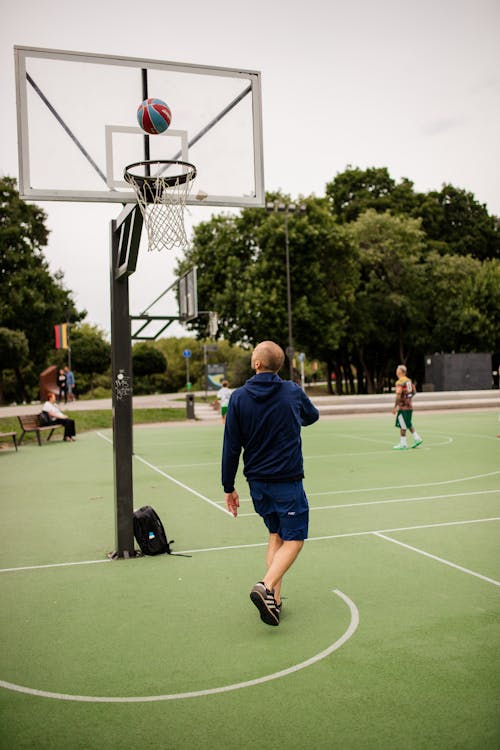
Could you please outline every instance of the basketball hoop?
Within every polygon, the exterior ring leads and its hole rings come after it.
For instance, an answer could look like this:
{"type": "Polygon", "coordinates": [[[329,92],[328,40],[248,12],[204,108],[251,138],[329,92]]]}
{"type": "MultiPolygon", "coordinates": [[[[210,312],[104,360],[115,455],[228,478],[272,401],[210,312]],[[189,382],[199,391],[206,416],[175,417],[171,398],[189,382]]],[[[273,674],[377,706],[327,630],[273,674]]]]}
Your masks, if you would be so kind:
{"type": "Polygon", "coordinates": [[[195,165],[183,161],[156,160],[137,162],[126,166],[123,177],[134,189],[147,231],[149,251],[176,248],[186,247],[188,243],[184,223],[184,211],[191,184],[196,175],[195,165]],[[176,166],[176,174],[170,175],[164,174],[176,166]]]}

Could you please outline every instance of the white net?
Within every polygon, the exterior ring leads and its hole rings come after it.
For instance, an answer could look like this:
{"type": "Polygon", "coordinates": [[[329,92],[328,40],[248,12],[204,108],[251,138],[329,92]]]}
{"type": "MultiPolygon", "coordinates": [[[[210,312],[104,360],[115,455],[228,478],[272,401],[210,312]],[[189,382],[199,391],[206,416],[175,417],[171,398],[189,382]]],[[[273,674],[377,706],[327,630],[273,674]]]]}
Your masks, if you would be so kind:
{"type": "Polygon", "coordinates": [[[148,250],[153,251],[169,250],[176,247],[185,248],[188,244],[184,221],[185,208],[195,171],[190,165],[185,164],[183,173],[177,177],[157,175],[146,178],[126,172],[126,178],[136,192],[138,203],[142,214],[148,237],[148,250]]]}

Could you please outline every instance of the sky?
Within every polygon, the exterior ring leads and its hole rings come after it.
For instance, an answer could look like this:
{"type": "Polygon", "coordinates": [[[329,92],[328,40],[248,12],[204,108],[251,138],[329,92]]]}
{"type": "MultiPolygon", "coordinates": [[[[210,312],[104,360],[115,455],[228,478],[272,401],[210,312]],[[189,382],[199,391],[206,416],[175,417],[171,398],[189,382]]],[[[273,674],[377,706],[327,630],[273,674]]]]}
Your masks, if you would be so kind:
{"type": "MultiPolygon", "coordinates": [[[[347,167],[387,167],[393,179],[409,178],[418,191],[439,190],[445,182],[471,192],[493,214],[500,216],[500,3],[496,0],[355,0],[251,0],[192,0],[188,2],[88,0],[83,4],[70,0],[0,0],[0,81],[3,115],[0,121],[0,175],[18,176],[15,83],[13,47],[19,45],[174,61],[262,71],[262,85],[265,190],[282,190],[294,199],[301,195],[324,195],[326,184],[347,167]]],[[[44,253],[52,271],[63,270],[65,287],[71,290],[78,309],[87,309],[87,321],[109,333],[109,225],[119,214],[120,205],[38,201],[46,214],[50,237],[44,253]]],[[[142,311],[175,280],[174,267],[181,252],[148,253],[142,242],[137,272],[131,278],[131,315],[142,311]]],[[[222,209],[193,209],[188,218],[189,227],[222,209]]],[[[176,300],[169,294],[155,310],[159,314],[176,315],[176,300]]],[[[177,323],[166,330],[168,335],[184,335],[187,331],[177,323]]]]}

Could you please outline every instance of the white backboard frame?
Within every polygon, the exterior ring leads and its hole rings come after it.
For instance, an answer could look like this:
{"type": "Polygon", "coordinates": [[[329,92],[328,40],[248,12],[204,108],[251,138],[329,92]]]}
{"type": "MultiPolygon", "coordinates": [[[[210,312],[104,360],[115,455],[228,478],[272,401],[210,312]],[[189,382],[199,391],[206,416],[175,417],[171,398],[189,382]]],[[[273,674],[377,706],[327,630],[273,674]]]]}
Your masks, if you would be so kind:
{"type": "MultiPolygon", "coordinates": [[[[113,161],[112,150],[112,134],[129,132],[142,133],[141,129],[108,123],[110,130],[102,133],[106,140],[106,182],[101,189],[89,190],[48,188],[41,186],[33,186],[30,165],[30,131],[29,127],[27,63],[31,58],[126,67],[131,68],[196,74],[248,80],[251,102],[253,143],[252,147],[253,179],[254,185],[247,194],[208,194],[203,199],[203,204],[212,206],[261,207],[265,205],[263,156],[261,75],[258,71],[135,58],[22,46],[14,46],[15,59],[19,171],[19,188],[21,199],[32,200],[125,203],[132,203],[136,201],[135,193],[115,175],[120,171],[113,161]]],[[[187,137],[174,130],[167,132],[167,137],[180,137],[183,160],[190,161],[187,137]]],[[[196,187],[186,203],[199,206],[196,187]]]]}

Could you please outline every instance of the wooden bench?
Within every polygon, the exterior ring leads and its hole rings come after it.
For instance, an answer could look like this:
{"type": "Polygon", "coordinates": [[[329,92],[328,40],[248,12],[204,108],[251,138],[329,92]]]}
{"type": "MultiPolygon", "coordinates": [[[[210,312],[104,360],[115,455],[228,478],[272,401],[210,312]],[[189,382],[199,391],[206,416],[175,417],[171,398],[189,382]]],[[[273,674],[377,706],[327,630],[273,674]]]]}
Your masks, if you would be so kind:
{"type": "Polygon", "coordinates": [[[0,439],[9,437],[12,438],[14,446],[16,451],[18,450],[17,438],[15,432],[0,432],[0,439]]]}
{"type": "Polygon", "coordinates": [[[38,413],[37,414],[29,415],[18,416],[18,418],[22,431],[19,441],[19,445],[22,444],[25,434],[29,432],[35,432],[36,434],[39,446],[41,446],[41,432],[48,431],[47,441],[50,439],[55,429],[62,428],[64,425],[57,424],[44,426],[40,425],[38,413]]]}

